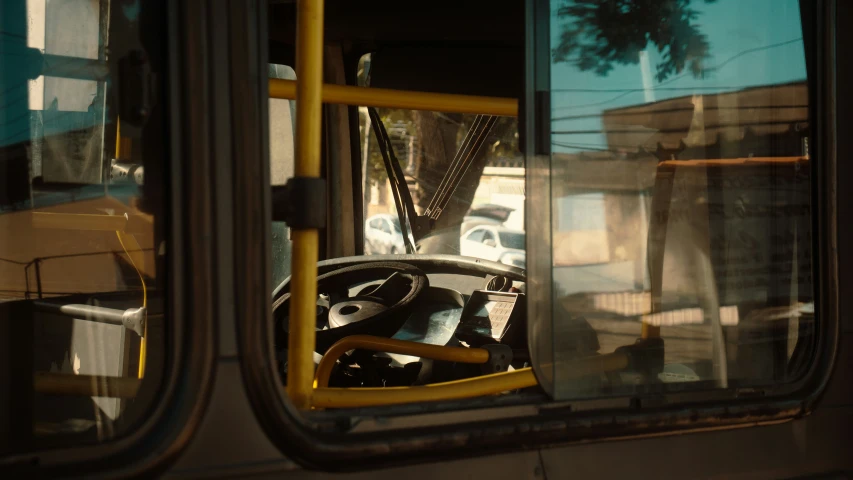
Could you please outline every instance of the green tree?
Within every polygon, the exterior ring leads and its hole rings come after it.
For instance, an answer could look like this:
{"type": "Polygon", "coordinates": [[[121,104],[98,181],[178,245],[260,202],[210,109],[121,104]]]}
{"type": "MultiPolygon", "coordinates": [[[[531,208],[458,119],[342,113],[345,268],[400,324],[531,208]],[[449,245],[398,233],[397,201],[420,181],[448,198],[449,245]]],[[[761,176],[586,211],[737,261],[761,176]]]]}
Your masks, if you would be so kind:
{"type": "MultiPolygon", "coordinates": [[[[706,35],[702,34],[696,22],[699,13],[691,7],[691,0],[565,0],[557,11],[557,17],[566,20],[561,27],[559,44],[552,51],[552,59],[554,63],[564,62],[573,63],[582,71],[592,71],[601,76],[605,76],[617,65],[638,64],[640,51],[645,50],[651,44],[661,55],[662,61],[656,65],[656,79],[660,82],[687,69],[695,76],[701,76],[711,48],[706,35]]],[[[696,0],[713,4],[716,0],[696,0]]]]}
{"type": "MultiPolygon", "coordinates": [[[[377,111],[392,141],[392,146],[398,147],[394,152],[401,166],[405,171],[408,165],[408,152],[399,148],[399,140],[415,135],[415,127],[413,117],[416,112],[409,110],[379,108],[377,111]]],[[[366,133],[370,136],[368,140],[369,146],[368,150],[366,175],[371,181],[384,182],[387,178],[382,155],[375,137],[374,126],[370,125],[370,130],[366,133]]],[[[366,122],[363,116],[360,125],[362,142],[364,139],[366,122]]]]}

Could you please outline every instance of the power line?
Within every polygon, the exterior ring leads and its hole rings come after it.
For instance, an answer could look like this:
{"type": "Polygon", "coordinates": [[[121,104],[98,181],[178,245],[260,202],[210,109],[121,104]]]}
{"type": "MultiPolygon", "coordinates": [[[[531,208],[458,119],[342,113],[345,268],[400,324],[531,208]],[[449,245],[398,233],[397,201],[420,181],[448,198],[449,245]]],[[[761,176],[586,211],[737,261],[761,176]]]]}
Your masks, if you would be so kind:
{"type": "Polygon", "coordinates": [[[4,31],[0,31],[0,35],[2,35],[19,39],[26,40],[27,40],[27,36],[24,34],[10,32],[4,31]]]}
{"type": "Polygon", "coordinates": [[[0,261],[6,262],[19,265],[23,265],[25,266],[32,262],[25,262],[4,258],[0,258],[0,261]]]}
{"type": "MultiPolygon", "coordinates": [[[[705,71],[715,71],[719,70],[734,60],[744,55],[755,52],[783,46],[797,42],[802,41],[802,37],[797,38],[764,46],[744,50],[734,55],[715,67],[710,67],[705,71]]],[[[610,103],[626,96],[632,93],[643,92],[648,89],[631,89],[606,101],[574,106],[558,107],[553,110],[576,108],[584,108],[603,105],[610,103]]],[[[689,71],[661,83],[657,86],[653,87],[647,90],[659,90],[661,86],[668,85],[689,75],[689,71]]]]}
{"type": "MultiPolygon", "coordinates": [[[[705,112],[712,111],[767,110],[796,109],[801,109],[808,108],[808,105],[802,104],[796,104],[794,105],[749,105],[704,107],[705,112]]],[[[679,108],[664,108],[655,110],[651,110],[628,112],[621,112],[617,114],[619,117],[632,116],[641,116],[653,114],[685,112],[694,112],[694,107],[679,108]]],[[[572,115],[571,116],[557,117],[550,119],[553,121],[561,121],[604,117],[605,113],[596,113],[594,114],[572,115]]]]}
{"type": "Polygon", "coordinates": [[[633,145],[632,146],[622,145],[605,144],[585,142],[572,142],[572,144],[560,142],[552,142],[553,145],[571,148],[586,149],[596,151],[610,151],[619,152],[622,150],[630,150],[635,151],[643,146],[633,145]]]}
{"type": "Polygon", "coordinates": [[[588,151],[611,152],[615,152],[615,150],[606,148],[600,148],[578,144],[570,144],[558,142],[552,142],[552,145],[565,148],[577,149],[578,150],[588,151]]]}
{"type": "MultiPolygon", "coordinates": [[[[646,90],[642,88],[624,89],[583,89],[579,88],[575,89],[571,88],[564,88],[560,89],[552,89],[551,91],[555,93],[605,93],[628,92],[641,92],[646,90]]],[[[718,90],[722,89],[729,90],[733,90],[750,87],[749,86],[742,86],[708,86],[686,87],[665,87],[655,88],[656,90],[667,91],[682,91],[705,90],[718,90]]]]}
{"type": "Polygon", "coordinates": [[[751,49],[747,49],[731,57],[722,63],[714,67],[711,67],[706,70],[713,71],[718,70],[722,68],[734,60],[738,58],[747,54],[772,48],[774,48],[802,41],[802,36],[797,38],[762,47],[756,47],[751,49]]]}
{"type": "MultiPolygon", "coordinates": [[[[576,135],[581,134],[620,133],[627,134],[650,133],[683,133],[689,131],[689,126],[684,128],[673,128],[657,129],[639,130],[633,129],[611,130],[589,129],[591,130],[576,130],[554,131],[550,132],[554,135],[576,135]]],[[[725,123],[705,125],[704,129],[729,128],[737,128],[749,126],[762,126],[785,125],[792,125],[793,121],[782,120],[782,121],[749,122],[735,123],[725,123]]]]}

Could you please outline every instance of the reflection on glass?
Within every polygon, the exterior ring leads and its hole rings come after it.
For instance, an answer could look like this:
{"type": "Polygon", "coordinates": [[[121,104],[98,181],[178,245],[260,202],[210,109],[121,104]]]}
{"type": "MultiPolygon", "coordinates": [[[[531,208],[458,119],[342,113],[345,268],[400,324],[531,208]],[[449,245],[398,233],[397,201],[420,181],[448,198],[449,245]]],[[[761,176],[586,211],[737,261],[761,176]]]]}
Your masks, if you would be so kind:
{"type": "Polygon", "coordinates": [[[790,381],[800,375],[810,358],[814,335],[811,237],[808,90],[798,2],[794,0],[647,2],[606,2],[582,0],[553,0],[551,4],[552,223],[554,299],[555,391],[559,399],[661,390],[669,383],[698,382],[699,388],[753,386],[790,381]],[[571,376],[573,359],[614,352],[642,354],[651,359],[640,368],[580,380],[571,376]],[[577,341],[591,331],[596,335],[589,341],[577,341]]]}
{"type": "MultiPolygon", "coordinates": [[[[154,77],[165,80],[160,47],[140,39],[141,13],[158,6],[149,1],[133,10],[110,8],[109,0],[65,2],[19,1],[23,9],[10,8],[0,22],[0,140],[4,187],[0,193],[0,352],[4,353],[0,368],[4,373],[0,403],[11,407],[3,413],[9,436],[0,438],[0,455],[52,445],[105,441],[128,430],[149,405],[134,399],[142,389],[156,388],[164,365],[164,301],[162,291],[166,250],[163,229],[163,165],[169,150],[161,135],[163,105],[152,95],[145,118],[120,118],[120,102],[137,102],[136,92],[117,93],[117,63],[136,54],[131,50],[144,48],[154,77]]],[[[164,33],[153,32],[150,38],[160,38],[164,33]]]]}

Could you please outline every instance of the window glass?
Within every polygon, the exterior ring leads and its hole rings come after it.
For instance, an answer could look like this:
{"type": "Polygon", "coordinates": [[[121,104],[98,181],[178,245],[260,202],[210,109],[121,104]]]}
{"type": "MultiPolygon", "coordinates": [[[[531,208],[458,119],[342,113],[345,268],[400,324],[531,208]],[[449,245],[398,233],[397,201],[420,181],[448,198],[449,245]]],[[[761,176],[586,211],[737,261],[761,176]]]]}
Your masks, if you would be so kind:
{"type": "MultiPolygon", "coordinates": [[[[432,215],[435,219],[433,228],[428,234],[414,242],[418,253],[482,256],[473,252],[461,252],[460,240],[474,227],[485,224],[506,226],[516,230],[524,230],[524,162],[518,149],[517,120],[512,117],[494,117],[494,122],[480,142],[481,146],[467,163],[468,169],[448,174],[461,147],[477,135],[480,115],[377,108],[377,113],[387,133],[394,155],[400,166],[418,215],[432,215]],[[443,202],[439,202],[444,177],[456,179],[443,202]]],[[[376,126],[371,122],[368,108],[359,107],[360,143],[362,153],[363,206],[365,219],[377,214],[389,214],[396,218],[397,212],[390,182],[376,136],[376,126]]],[[[369,86],[371,58],[369,53],[360,59],[358,81],[361,86],[369,86]]],[[[382,253],[371,248],[371,240],[365,236],[365,253],[382,253]]],[[[406,253],[402,238],[395,248],[397,253],[406,253]]]]}
{"type": "Polygon", "coordinates": [[[486,231],[483,229],[473,229],[468,235],[466,240],[482,243],[484,235],[486,231]]]}
{"type": "Polygon", "coordinates": [[[501,246],[505,248],[512,249],[525,249],[525,237],[523,233],[513,232],[499,232],[500,242],[501,246]]]}
{"type": "Polygon", "coordinates": [[[809,132],[807,75],[798,1],[794,0],[591,1],[552,0],[550,5],[551,159],[553,302],[554,395],[560,399],[690,388],[698,389],[772,385],[798,378],[810,361],[815,332],[812,273],[809,132]],[[577,375],[577,358],[605,355],[615,363],[602,374],[577,375]]]}
{"type": "Polygon", "coordinates": [[[166,23],[161,2],[147,1],[118,6],[107,0],[79,1],[30,0],[4,3],[0,21],[0,179],[5,187],[0,189],[0,351],[2,432],[0,454],[51,446],[106,441],[127,431],[149,406],[140,397],[150,398],[146,391],[157,389],[164,365],[164,347],[172,319],[165,319],[166,201],[168,189],[164,182],[169,149],[164,136],[166,109],[164,101],[166,23]]]}
{"type": "Polygon", "coordinates": [[[491,246],[494,246],[495,242],[495,237],[493,233],[489,230],[484,230],[483,232],[482,243],[486,244],[487,242],[491,242],[491,246]]]}
{"type": "MultiPolygon", "coordinates": [[[[423,385],[475,377],[508,369],[530,368],[523,352],[513,359],[503,354],[504,365],[484,366],[418,356],[419,349],[397,353],[358,348],[356,355],[341,355],[334,346],[348,337],[370,335],[436,346],[476,346],[503,338],[507,345],[524,351],[523,322],[523,277],[524,250],[496,248],[497,235],[491,232],[492,246],[470,241],[464,236],[475,226],[523,233],[524,215],[524,159],[518,149],[517,121],[514,117],[359,107],[358,144],[362,171],[352,174],[363,181],[362,197],[355,208],[363,208],[365,254],[400,256],[396,262],[377,262],[367,257],[347,259],[339,265],[350,264],[354,267],[330,270],[330,263],[321,265],[322,277],[317,286],[315,358],[324,358],[317,387],[382,387],[423,385]],[[487,261],[452,260],[433,254],[474,256],[487,261]],[[480,318],[475,313],[495,305],[494,317],[480,318]],[[418,222],[429,217],[424,229],[415,229],[407,223],[418,222]],[[405,218],[401,223],[397,204],[405,204],[405,218]],[[404,254],[433,257],[410,260],[404,254]],[[466,308],[466,301],[474,295],[476,304],[466,308]],[[493,301],[488,290],[503,294],[493,301]],[[494,331],[481,325],[494,320],[494,331]],[[392,195],[392,186],[401,196],[392,195]]],[[[290,297],[285,285],[276,294],[273,306],[275,343],[282,380],[288,382],[290,334],[290,297]]],[[[400,61],[385,60],[372,66],[384,68],[371,77],[372,56],[366,55],[359,62],[358,84],[363,87],[415,89],[396,75],[409,70],[400,61]]],[[[356,142],[342,144],[330,135],[323,150],[332,155],[349,151],[356,142]]],[[[501,55],[500,61],[479,59],[502,71],[505,64],[501,55]]],[[[454,82],[446,82],[442,89],[453,92],[454,82]]],[[[502,91],[515,93],[519,90],[505,86],[502,91]]],[[[417,398],[400,399],[400,403],[412,403],[417,398]]],[[[387,397],[376,405],[397,400],[387,397]]],[[[373,405],[358,401],[355,407],[373,405]]]]}
{"type": "MultiPolygon", "coordinates": [[[[284,185],[294,172],[294,146],[296,102],[292,100],[269,98],[269,121],[270,177],[272,185],[284,185]]],[[[272,234],[273,285],[278,287],[290,274],[290,236],[289,229],[285,222],[272,222],[271,230],[272,234]]],[[[296,80],[295,71],[289,66],[283,65],[269,64],[269,77],[278,79],[291,80],[296,80]]]]}

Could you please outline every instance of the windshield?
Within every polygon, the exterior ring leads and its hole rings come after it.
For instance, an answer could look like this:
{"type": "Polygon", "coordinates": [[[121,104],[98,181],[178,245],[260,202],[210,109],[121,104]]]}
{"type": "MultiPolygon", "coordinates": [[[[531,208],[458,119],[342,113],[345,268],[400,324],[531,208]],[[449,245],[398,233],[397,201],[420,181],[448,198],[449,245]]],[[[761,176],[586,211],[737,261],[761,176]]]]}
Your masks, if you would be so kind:
{"type": "MultiPolygon", "coordinates": [[[[415,251],[421,254],[464,254],[461,241],[472,228],[485,224],[503,226],[517,230],[523,230],[524,192],[524,174],[523,159],[518,150],[516,118],[379,108],[376,112],[387,134],[393,156],[399,164],[417,216],[431,216],[429,232],[414,239],[415,251]],[[479,139],[478,148],[469,152],[474,138],[479,139]]],[[[360,146],[362,150],[362,182],[364,218],[368,219],[381,214],[392,215],[400,231],[393,181],[389,179],[375,125],[367,108],[359,108],[360,146]]],[[[364,254],[383,254],[406,253],[405,239],[385,240],[368,225],[365,232],[364,254]]],[[[370,55],[365,55],[359,63],[359,84],[369,86],[370,55]]],[[[508,248],[524,249],[524,233],[510,233],[508,248]]],[[[410,215],[408,223],[415,221],[410,215]]]]}
{"type": "Polygon", "coordinates": [[[509,232],[499,232],[500,241],[501,245],[505,248],[514,249],[525,249],[525,236],[523,233],[509,232]]]}
{"type": "Polygon", "coordinates": [[[0,19],[0,183],[0,370],[0,404],[0,455],[27,455],[33,450],[81,447],[133,435],[163,399],[155,394],[183,361],[169,354],[175,333],[187,318],[174,315],[172,266],[180,261],[172,250],[177,238],[186,239],[184,225],[172,229],[172,222],[185,219],[171,200],[186,197],[185,182],[172,182],[169,173],[186,159],[172,156],[171,132],[186,132],[173,118],[190,118],[189,106],[199,105],[203,99],[189,98],[173,103],[167,88],[178,73],[172,70],[168,48],[183,50],[184,42],[169,34],[167,9],[163,1],[125,2],[101,1],[3,1],[0,19]]]}

